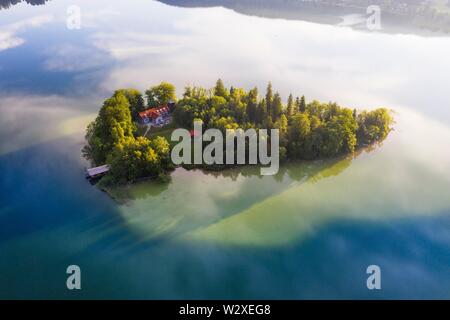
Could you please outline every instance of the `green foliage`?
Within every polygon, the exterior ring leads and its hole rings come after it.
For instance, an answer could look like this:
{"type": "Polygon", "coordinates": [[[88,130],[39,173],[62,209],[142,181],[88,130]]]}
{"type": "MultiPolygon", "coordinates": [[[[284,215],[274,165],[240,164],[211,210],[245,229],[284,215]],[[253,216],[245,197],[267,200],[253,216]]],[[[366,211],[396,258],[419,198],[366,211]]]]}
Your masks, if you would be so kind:
{"type": "Polygon", "coordinates": [[[147,99],[147,103],[149,107],[154,107],[169,103],[171,101],[176,102],[177,98],[176,97],[176,90],[174,85],[166,82],[162,82],[158,85],[152,87],[145,92],[147,99]]]}
{"type": "Polygon", "coordinates": [[[162,171],[166,171],[174,169],[173,163],[172,162],[170,158],[170,144],[166,138],[161,136],[157,136],[153,139],[151,139],[150,144],[151,148],[153,148],[159,157],[162,171]]]}
{"type": "Polygon", "coordinates": [[[298,97],[297,96],[294,103],[294,107],[293,114],[298,113],[300,110],[300,98],[298,97]]]}
{"type": "Polygon", "coordinates": [[[274,127],[280,130],[280,133],[283,134],[287,133],[288,127],[288,119],[286,115],[284,114],[282,114],[279,120],[275,123],[274,127]]]}
{"type": "Polygon", "coordinates": [[[274,120],[278,120],[280,117],[283,111],[283,106],[281,97],[279,93],[278,92],[274,95],[272,103],[272,119],[274,120]]]}
{"type": "Polygon", "coordinates": [[[156,177],[169,168],[170,164],[169,158],[170,152],[169,144],[165,138],[159,137],[153,140],[150,140],[144,137],[139,137],[135,139],[126,139],[122,144],[118,145],[114,151],[114,155],[110,163],[110,171],[108,175],[113,182],[119,184],[134,181],[139,178],[146,177],[156,177]]]}
{"type": "Polygon", "coordinates": [[[295,158],[300,158],[306,149],[305,143],[307,143],[306,139],[310,138],[311,128],[311,122],[308,116],[302,113],[298,113],[292,118],[291,125],[288,129],[288,148],[289,156],[295,158]]]}
{"type": "MultiPolygon", "coordinates": [[[[227,98],[229,94],[228,90],[225,87],[222,80],[220,79],[218,79],[216,83],[216,85],[214,89],[214,95],[217,96],[227,98]]],[[[234,90],[229,90],[232,92],[235,90],[232,88],[234,90]]]]}
{"type": "Polygon", "coordinates": [[[208,123],[213,118],[221,116],[228,116],[232,113],[227,106],[228,102],[224,97],[216,96],[209,97],[208,91],[202,88],[189,88],[191,87],[185,89],[184,98],[178,102],[174,112],[174,119],[179,126],[186,127],[192,126],[194,119],[198,118],[208,123]]]}
{"type": "Polygon", "coordinates": [[[301,112],[305,112],[306,110],[306,103],[305,96],[302,96],[299,103],[299,111],[301,112]]]}
{"type": "Polygon", "coordinates": [[[369,112],[365,111],[357,115],[355,114],[358,123],[357,138],[359,146],[372,144],[373,142],[384,140],[387,136],[391,130],[391,126],[393,122],[393,119],[389,112],[386,108],[382,108],[369,112]]]}
{"type": "Polygon", "coordinates": [[[135,122],[138,118],[138,113],[145,110],[144,99],[142,94],[139,90],[133,89],[120,89],[115,91],[114,96],[121,94],[123,94],[127,99],[130,106],[130,110],[132,118],[135,122]]]}
{"type": "Polygon", "coordinates": [[[194,119],[201,119],[206,128],[217,128],[221,130],[241,128],[263,128],[267,129],[276,128],[280,129],[280,149],[287,158],[306,159],[329,158],[353,152],[359,147],[383,140],[389,133],[392,121],[389,111],[385,109],[379,109],[369,112],[363,112],[359,115],[353,110],[341,107],[334,103],[321,103],[317,101],[313,101],[307,104],[304,96],[298,97],[294,100],[293,95],[289,96],[286,110],[284,110],[281,97],[278,93],[273,93],[272,84],[268,84],[265,96],[262,100],[258,95],[258,91],[256,87],[247,92],[243,89],[234,87],[230,92],[223,86],[223,82],[219,79],[212,90],[196,87],[189,87],[178,104],[174,116],[178,125],[185,127],[191,127],[194,119]]]}
{"type": "Polygon", "coordinates": [[[294,99],[292,94],[290,94],[288,98],[286,113],[288,114],[286,115],[290,117],[294,114],[295,106],[294,99]]]}
{"type": "Polygon", "coordinates": [[[290,156],[294,158],[307,159],[323,158],[334,157],[343,154],[354,152],[356,148],[357,141],[356,136],[357,124],[350,109],[340,107],[333,103],[327,104],[321,104],[314,100],[308,107],[306,112],[296,114],[293,118],[289,133],[288,151],[290,156]]]}
{"type": "Polygon", "coordinates": [[[160,137],[150,140],[144,137],[135,138],[134,133],[136,129],[131,117],[132,110],[138,111],[143,105],[142,96],[137,90],[131,89],[122,89],[116,91],[113,96],[105,101],[96,119],[88,125],[86,136],[87,144],[83,149],[83,155],[95,165],[101,165],[109,163],[111,170],[102,180],[104,184],[117,183],[122,183],[134,180],[141,177],[159,175],[172,168],[173,166],[170,160],[170,148],[169,144],[165,138],[160,137]]]}
{"type": "Polygon", "coordinates": [[[258,110],[258,90],[256,87],[252,89],[248,92],[246,104],[247,104],[247,108],[246,113],[247,111],[248,120],[251,122],[256,123],[258,118],[257,116],[258,110]]]}
{"type": "Polygon", "coordinates": [[[272,85],[269,81],[269,83],[266,90],[266,95],[265,99],[266,107],[266,112],[270,115],[272,114],[273,96],[273,92],[272,85]]]}
{"type": "Polygon", "coordinates": [[[95,165],[100,165],[105,163],[117,144],[123,143],[128,138],[134,138],[133,134],[136,129],[131,117],[130,106],[128,100],[123,93],[118,92],[113,96],[105,101],[95,121],[89,124],[87,129],[86,138],[88,145],[83,149],[83,153],[87,159],[91,160],[95,165]]]}
{"type": "Polygon", "coordinates": [[[221,130],[224,134],[225,133],[227,129],[238,129],[240,124],[236,123],[234,119],[230,117],[221,117],[213,120],[211,124],[211,127],[214,128],[221,130]]]}

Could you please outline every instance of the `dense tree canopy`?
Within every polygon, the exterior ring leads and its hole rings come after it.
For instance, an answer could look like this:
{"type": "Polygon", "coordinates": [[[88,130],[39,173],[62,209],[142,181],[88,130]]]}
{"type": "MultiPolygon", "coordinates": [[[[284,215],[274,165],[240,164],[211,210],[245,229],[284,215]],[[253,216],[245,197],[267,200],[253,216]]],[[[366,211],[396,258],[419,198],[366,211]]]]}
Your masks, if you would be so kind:
{"type": "Polygon", "coordinates": [[[273,93],[272,83],[268,84],[264,99],[259,98],[257,87],[247,92],[243,89],[234,87],[230,93],[220,78],[212,90],[196,87],[187,87],[182,98],[178,103],[174,116],[178,125],[185,127],[191,127],[194,119],[201,119],[206,128],[217,128],[222,130],[236,128],[263,128],[267,129],[276,128],[280,129],[280,145],[288,158],[305,159],[328,158],[353,152],[360,147],[385,139],[391,129],[392,119],[388,110],[383,108],[372,111],[365,111],[359,114],[351,109],[341,107],[334,103],[321,103],[315,100],[307,104],[304,96],[295,98],[291,93],[285,107],[279,93],[273,93]]]}
{"type": "Polygon", "coordinates": [[[119,95],[117,94],[122,94],[127,98],[130,108],[132,119],[136,121],[138,118],[138,113],[145,110],[146,109],[143,96],[141,92],[135,89],[120,89],[115,92],[114,96],[119,95]]]}
{"type": "MultiPolygon", "coordinates": [[[[216,83],[216,85],[214,89],[214,95],[226,98],[228,97],[229,93],[227,89],[225,87],[222,80],[220,79],[218,79],[216,83]]],[[[235,90],[233,89],[229,91],[233,92],[235,90]]]]}
{"type": "Polygon", "coordinates": [[[139,137],[135,139],[126,139],[122,144],[117,146],[110,164],[110,170],[108,179],[115,183],[124,183],[136,180],[143,177],[155,177],[166,171],[171,166],[170,157],[170,151],[169,144],[165,138],[160,137],[150,140],[144,137],[139,137]]]}
{"type": "Polygon", "coordinates": [[[116,92],[113,96],[105,101],[96,119],[88,127],[86,137],[88,144],[83,150],[85,156],[95,164],[102,164],[106,162],[116,145],[124,142],[126,138],[134,138],[135,125],[132,121],[129,101],[122,92],[116,92]]]}
{"type": "Polygon", "coordinates": [[[162,82],[158,85],[152,87],[146,91],[147,103],[149,107],[154,107],[169,103],[171,101],[176,102],[177,99],[176,94],[176,89],[174,85],[166,82],[162,82]]]}
{"type": "Polygon", "coordinates": [[[390,127],[392,120],[390,114],[384,109],[378,109],[371,112],[364,111],[357,116],[358,127],[357,134],[357,138],[360,144],[366,145],[371,144],[377,141],[384,140],[387,136],[390,131],[390,127]]]}
{"type": "Polygon", "coordinates": [[[113,96],[105,101],[96,119],[88,125],[86,137],[87,144],[83,149],[84,156],[91,161],[93,165],[110,164],[110,171],[104,179],[109,182],[122,183],[135,180],[142,177],[159,175],[173,168],[169,156],[169,142],[164,137],[157,137],[151,140],[145,137],[135,137],[136,126],[132,119],[132,113],[142,109],[144,105],[142,95],[136,89],[120,89],[115,92],[113,96]]]}

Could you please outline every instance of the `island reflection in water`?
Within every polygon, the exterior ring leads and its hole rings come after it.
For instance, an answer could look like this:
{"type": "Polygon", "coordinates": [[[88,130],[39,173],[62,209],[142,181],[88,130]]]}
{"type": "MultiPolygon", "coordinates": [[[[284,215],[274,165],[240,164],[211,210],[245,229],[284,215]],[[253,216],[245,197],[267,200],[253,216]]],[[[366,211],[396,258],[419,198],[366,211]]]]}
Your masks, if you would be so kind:
{"type": "Polygon", "coordinates": [[[161,185],[148,182],[131,186],[125,189],[119,188],[117,194],[125,203],[122,208],[127,221],[142,237],[150,239],[161,237],[188,239],[200,239],[234,245],[281,245],[302,239],[316,226],[339,219],[348,218],[369,220],[390,219],[407,216],[438,214],[450,206],[444,195],[450,181],[448,175],[443,175],[443,164],[427,163],[426,155],[431,153],[448,154],[440,151],[440,144],[450,138],[448,130],[433,124],[426,124],[421,117],[400,112],[396,115],[398,119],[396,129],[380,148],[364,150],[352,157],[326,161],[291,163],[282,166],[277,176],[263,177],[256,174],[258,169],[250,167],[229,170],[219,173],[207,173],[197,170],[189,172],[181,168],[173,174],[171,183],[161,185]],[[422,150],[408,150],[408,139],[419,140],[424,133],[420,128],[435,126],[437,140],[422,150]],[[409,132],[408,138],[403,136],[404,131],[409,132]],[[427,189],[432,191],[422,191],[425,184],[427,189]],[[411,134],[413,127],[415,135],[411,134]]]}

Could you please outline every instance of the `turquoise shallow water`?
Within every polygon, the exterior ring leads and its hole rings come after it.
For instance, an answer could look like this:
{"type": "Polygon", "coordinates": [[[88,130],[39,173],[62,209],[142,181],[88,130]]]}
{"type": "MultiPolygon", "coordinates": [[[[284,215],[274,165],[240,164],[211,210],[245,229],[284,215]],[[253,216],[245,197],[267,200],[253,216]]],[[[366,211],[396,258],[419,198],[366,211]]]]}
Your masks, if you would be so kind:
{"type": "Polygon", "coordinates": [[[269,298],[273,299],[350,298],[450,298],[450,173],[448,93],[441,80],[450,67],[444,58],[450,50],[449,39],[367,33],[318,24],[247,17],[221,8],[181,9],[154,2],[132,4],[125,10],[120,2],[79,3],[85,14],[84,26],[78,33],[65,28],[66,1],[51,1],[46,6],[30,7],[22,4],[0,12],[2,29],[8,31],[6,44],[0,52],[0,195],[0,298],[269,298]],[[275,177],[260,177],[256,168],[230,170],[217,174],[177,169],[166,184],[147,182],[120,191],[120,201],[116,202],[83,179],[86,163],[80,157],[84,127],[99,107],[101,100],[117,87],[132,86],[140,87],[162,80],[172,80],[180,87],[196,78],[200,84],[209,85],[218,76],[243,85],[258,84],[262,90],[268,78],[283,92],[297,91],[326,100],[334,99],[353,107],[388,105],[395,109],[396,129],[382,145],[347,158],[324,161],[285,164],[275,177]],[[82,271],[82,290],[74,292],[66,290],[66,266],[78,264],[82,271]],[[375,292],[366,289],[366,267],[372,264],[380,265],[382,272],[382,290],[375,292]],[[249,42],[252,47],[263,48],[263,57],[253,58],[248,54],[249,42]],[[386,49],[375,56],[369,54],[378,44],[386,49]],[[207,50],[196,50],[202,43],[212,43],[207,50]],[[221,29],[223,23],[241,26],[221,29]],[[153,19],[141,17],[143,11],[147,11],[153,19]],[[420,65],[429,56],[427,68],[420,65]]]}

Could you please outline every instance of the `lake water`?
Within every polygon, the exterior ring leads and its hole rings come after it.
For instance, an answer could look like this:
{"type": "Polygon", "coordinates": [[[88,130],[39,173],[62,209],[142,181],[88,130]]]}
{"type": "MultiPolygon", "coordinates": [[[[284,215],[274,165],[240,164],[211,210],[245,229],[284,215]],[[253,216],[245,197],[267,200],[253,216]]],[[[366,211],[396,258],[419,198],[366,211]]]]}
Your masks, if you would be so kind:
{"type": "Polygon", "coordinates": [[[329,24],[248,16],[223,7],[203,8],[182,8],[153,1],[108,1],[54,0],[41,7],[21,3],[0,12],[0,298],[242,298],[253,299],[368,298],[450,298],[450,93],[448,87],[450,36],[368,32],[329,24]],[[168,183],[145,182],[120,191],[116,202],[83,179],[86,162],[80,157],[85,126],[96,114],[103,100],[119,87],[135,87],[142,90],[163,80],[175,83],[180,93],[186,84],[212,86],[217,78],[248,89],[257,84],[262,93],[268,81],[285,97],[291,92],[324,101],[335,101],[352,108],[373,108],[384,105],[394,110],[395,130],[383,144],[347,158],[284,165],[277,176],[261,177],[255,168],[209,173],[177,169],[168,183]],[[366,286],[366,267],[375,264],[382,268],[382,291],[369,291],[366,286]],[[66,268],[73,263],[82,269],[82,291],[66,290],[66,268]],[[81,10],[81,30],[66,28],[68,6],[76,4],[81,10]]]}

